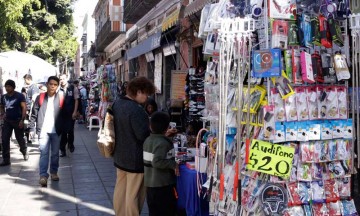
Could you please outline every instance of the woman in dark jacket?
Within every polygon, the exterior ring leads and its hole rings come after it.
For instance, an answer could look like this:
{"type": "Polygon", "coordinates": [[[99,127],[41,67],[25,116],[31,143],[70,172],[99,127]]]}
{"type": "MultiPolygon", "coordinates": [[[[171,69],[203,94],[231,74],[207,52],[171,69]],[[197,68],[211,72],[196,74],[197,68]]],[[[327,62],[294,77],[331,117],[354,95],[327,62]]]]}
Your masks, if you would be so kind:
{"type": "Polygon", "coordinates": [[[157,111],[158,109],[158,108],[157,104],[155,100],[151,98],[148,98],[148,99],[145,104],[144,108],[148,115],[151,116],[151,114],[157,111]]]}
{"type": "Polygon", "coordinates": [[[149,118],[142,105],[147,101],[149,95],[155,94],[155,87],[151,81],[144,77],[137,77],[130,81],[127,87],[126,95],[116,100],[112,106],[112,110],[114,115],[115,142],[114,157],[114,164],[117,169],[117,178],[114,192],[113,203],[115,214],[119,216],[127,216],[140,215],[145,199],[144,174],[143,153],[143,143],[150,133],[149,124],[149,118]]]}

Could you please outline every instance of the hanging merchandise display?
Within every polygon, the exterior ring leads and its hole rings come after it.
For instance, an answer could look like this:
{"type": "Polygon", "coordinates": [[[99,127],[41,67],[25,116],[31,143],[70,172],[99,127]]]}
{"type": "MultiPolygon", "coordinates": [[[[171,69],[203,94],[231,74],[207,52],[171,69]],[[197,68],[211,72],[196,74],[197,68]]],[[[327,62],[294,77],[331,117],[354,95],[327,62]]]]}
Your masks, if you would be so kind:
{"type": "Polygon", "coordinates": [[[102,65],[98,68],[98,72],[99,78],[98,83],[100,84],[101,92],[100,99],[99,112],[99,116],[102,121],[105,117],[106,111],[109,106],[111,106],[112,103],[117,96],[117,87],[115,70],[115,66],[111,64],[106,64],[108,65],[102,65]]]}
{"type": "Polygon", "coordinates": [[[116,98],[118,95],[115,70],[115,66],[110,64],[102,65],[97,68],[94,72],[90,73],[88,77],[90,85],[89,97],[87,113],[87,120],[91,119],[91,117],[97,117],[101,120],[103,120],[105,116],[106,110],[116,98]]]}
{"type": "MultiPolygon", "coordinates": [[[[265,1],[241,0],[237,1],[221,0],[216,3],[206,6],[203,12],[209,16],[201,16],[202,29],[201,36],[209,46],[204,49],[205,54],[210,56],[205,72],[203,87],[205,102],[201,118],[207,128],[206,133],[199,133],[197,143],[197,165],[195,169],[200,173],[207,173],[207,180],[197,181],[198,196],[207,196],[210,215],[302,215],[306,216],[335,215],[358,215],[352,195],[352,176],[359,169],[360,159],[355,154],[360,148],[360,142],[356,141],[356,137],[360,137],[359,90],[360,14],[350,14],[349,6],[350,2],[343,0],[295,1],[271,0],[265,1]],[[204,194],[201,190],[201,186],[207,190],[204,194]]],[[[200,92],[189,90],[190,97],[200,92]]],[[[192,68],[189,81],[195,80],[192,75],[192,68]]],[[[190,102],[194,109],[196,103],[190,102]]],[[[192,86],[199,84],[194,82],[192,86]]]]}
{"type": "Polygon", "coordinates": [[[100,101],[100,92],[98,84],[98,80],[99,76],[96,69],[93,71],[88,73],[86,77],[87,81],[89,84],[88,98],[86,110],[85,114],[86,114],[85,118],[87,123],[91,123],[90,122],[89,120],[93,118],[91,117],[98,117],[98,113],[100,101]]]}

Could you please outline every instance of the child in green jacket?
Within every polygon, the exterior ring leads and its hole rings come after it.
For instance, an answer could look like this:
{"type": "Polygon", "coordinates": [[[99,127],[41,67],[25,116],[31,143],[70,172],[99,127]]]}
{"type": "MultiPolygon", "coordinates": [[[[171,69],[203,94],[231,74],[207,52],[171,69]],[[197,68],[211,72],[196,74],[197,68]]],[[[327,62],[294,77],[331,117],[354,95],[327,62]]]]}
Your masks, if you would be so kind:
{"type": "Polygon", "coordinates": [[[149,216],[156,216],[163,215],[170,216],[176,214],[176,204],[177,200],[176,189],[176,175],[179,175],[179,168],[174,157],[174,149],[172,141],[165,136],[165,134],[169,126],[170,118],[168,114],[163,112],[156,112],[151,115],[150,122],[150,126],[152,133],[145,141],[143,146],[144,168],[144,183],[147,190],[147,201],[149,209],[149,216]]]}

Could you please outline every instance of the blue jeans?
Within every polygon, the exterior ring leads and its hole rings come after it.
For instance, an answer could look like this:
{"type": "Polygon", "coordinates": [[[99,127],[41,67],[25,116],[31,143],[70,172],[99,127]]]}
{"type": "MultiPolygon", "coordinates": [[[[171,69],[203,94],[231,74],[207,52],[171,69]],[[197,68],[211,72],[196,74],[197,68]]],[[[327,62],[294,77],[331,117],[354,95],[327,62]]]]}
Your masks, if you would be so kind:
{"type": "Polygon", "coordinates": [[[25,143],[24,136],[24,128],[19,128],[19,121],[6,121],[5,119],[2,129],[2,156],[4,161],[6,162],[10,162],[10,141],[12,134],[13,130],[15,132],[15,136],[18,143],[20,147],[20,152],[24,153],[23,154],[27,152],[27,144],[25,143]]]}
{"type": "Polygon", "coordinates": [[[48,133],[44,134],[41,134],[39,138],[40,159],[39,163],[40,171],[40,176],[49,177],[48,171],[49,163],[49,157],[51,151],[50,166],[50,173],[53,174],[57,174],[59,166],[59,153],[61,134],[60,136],[55,133],[48,133]]]}
{"type": "Polygon", "coordinates": [[[83,119],[86,123],[86,112],[87,104],[87,100],[81,100],[82,106],[82,113],[81,113],[83,117],[83,119]]]}

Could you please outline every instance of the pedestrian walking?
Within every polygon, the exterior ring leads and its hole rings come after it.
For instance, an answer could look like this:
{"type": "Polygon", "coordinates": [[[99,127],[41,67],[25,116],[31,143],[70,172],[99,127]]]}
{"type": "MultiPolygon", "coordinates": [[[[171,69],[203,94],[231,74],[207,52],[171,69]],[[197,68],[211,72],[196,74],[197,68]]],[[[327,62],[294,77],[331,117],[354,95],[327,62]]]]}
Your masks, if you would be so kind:
{"type": "Polygon", "coordinates": [[[3,160],[0,164],[0,166],[7,166],[11,164],[10,159],[10,139],[13,131],[15,132],[15,136],[18,143],[20,147],[20,151],[23,155],[24,160],[28,160],[29,156],[27,151],[27,147],[26,143],[24,139],[24,122],[26,115],[26,103],[24,95],[22,93],[15,91],[16,86],[14,81],[9,79],[5,83],[5,88],[7,93],[1,98],[1,112],[5,113],[3,126],[2,129],[2,154],[3,160]]]}
{"type": "Polygon", "coordinates": [[[145,103],[149,95],[154,94],[155,88],[151,81],[144,77],[138,77],[130,81],[127,87],[126,95],[116,100],[112,106],[114,117],[115,139],[114,164],[117,169],[117,176],[113,200],[114,211],[117,216],[129,216],[140,215],[145,199],[144,174],[143,151],[143,143],[150,133],[148,116],[141,104],[145,103]]]}
{"type": "Polygon", "coordinates": [[[66,155],[66,145],[71,153],[74,152],[75,148],[74,143],[74,127],[75,121],[77,117],[78,107],[79,92],[77,88],[73,85],[68,83],[68,78],[66,74],[62,74],[60,77],[60,89],[64,94],[65,98],[63,111],[64,115],[64,125],[63,132],[61,137],[60,150],[60,157],[65,157],[66,155]]]}
{"type": "Polygon", "coordinates": [[[64,100],[64,96],[62,91],[57,91],[60,81],[58,77],[54,76],[49,76],[47,84],[47,92],[39,94],[35,100],[32,110],[29,124],[31,133],[30,135],[33,139],[35,131],[38,136],[39,140],[40,157],[39,166],[40,170],[39,171],[40,177],[39,184],[44,187],[47,186],[49,162],[50,158],[50,175],[52,181],[59,181],[58,171],[59,163],[59,154],[60,142],[63,126],[63,114],[62,112],[64,100]]]}
{"type": "Polygon", "coordinates": [[[85,124],[86,122],[86,116],[87,100],[87,91],[84,85],[80,83],[79,88],[81,103],[82,110],[81,114],[83,118],[82,120],[85,124]]]}
{"type": "Polygon", "coordinates": [[[144,170],[144,182],[146,189],[146,197],[150,216],[155,216],[162,215],[171,216],[176,215],[177,196],[176,187],[176,175],[179,175],[179,167],[175,160],[174,146],[171,140],[165,136],[169,126],[170,120],[170,116],[164,112],[154,112],[151,116],[150,121],[151,135],[145,140],[143,150],[143,156],[145,169],[144,170]]]}
{"type": "MultiPolygon", "coordinates": [[[[37,85],[38,84],[33,83],[32,76],[29,74],[25,74],[23,78],[24,80],[24,85],[23,89],[25,90],[25,95],[27,111],[26,116],[25,122],[28,122],[29,120],[30,113],[33,102],[33,100],[35,100],[36,95],[38,95],[40,91],[40,90],[37,85]]],[[[25,127],[25,134],[26,140],[28,144],[31,144],[31,140],[29,136],[29,129],[25,127]]],[[[27,125],[26,123],[25,126],[27,125]]]]}

